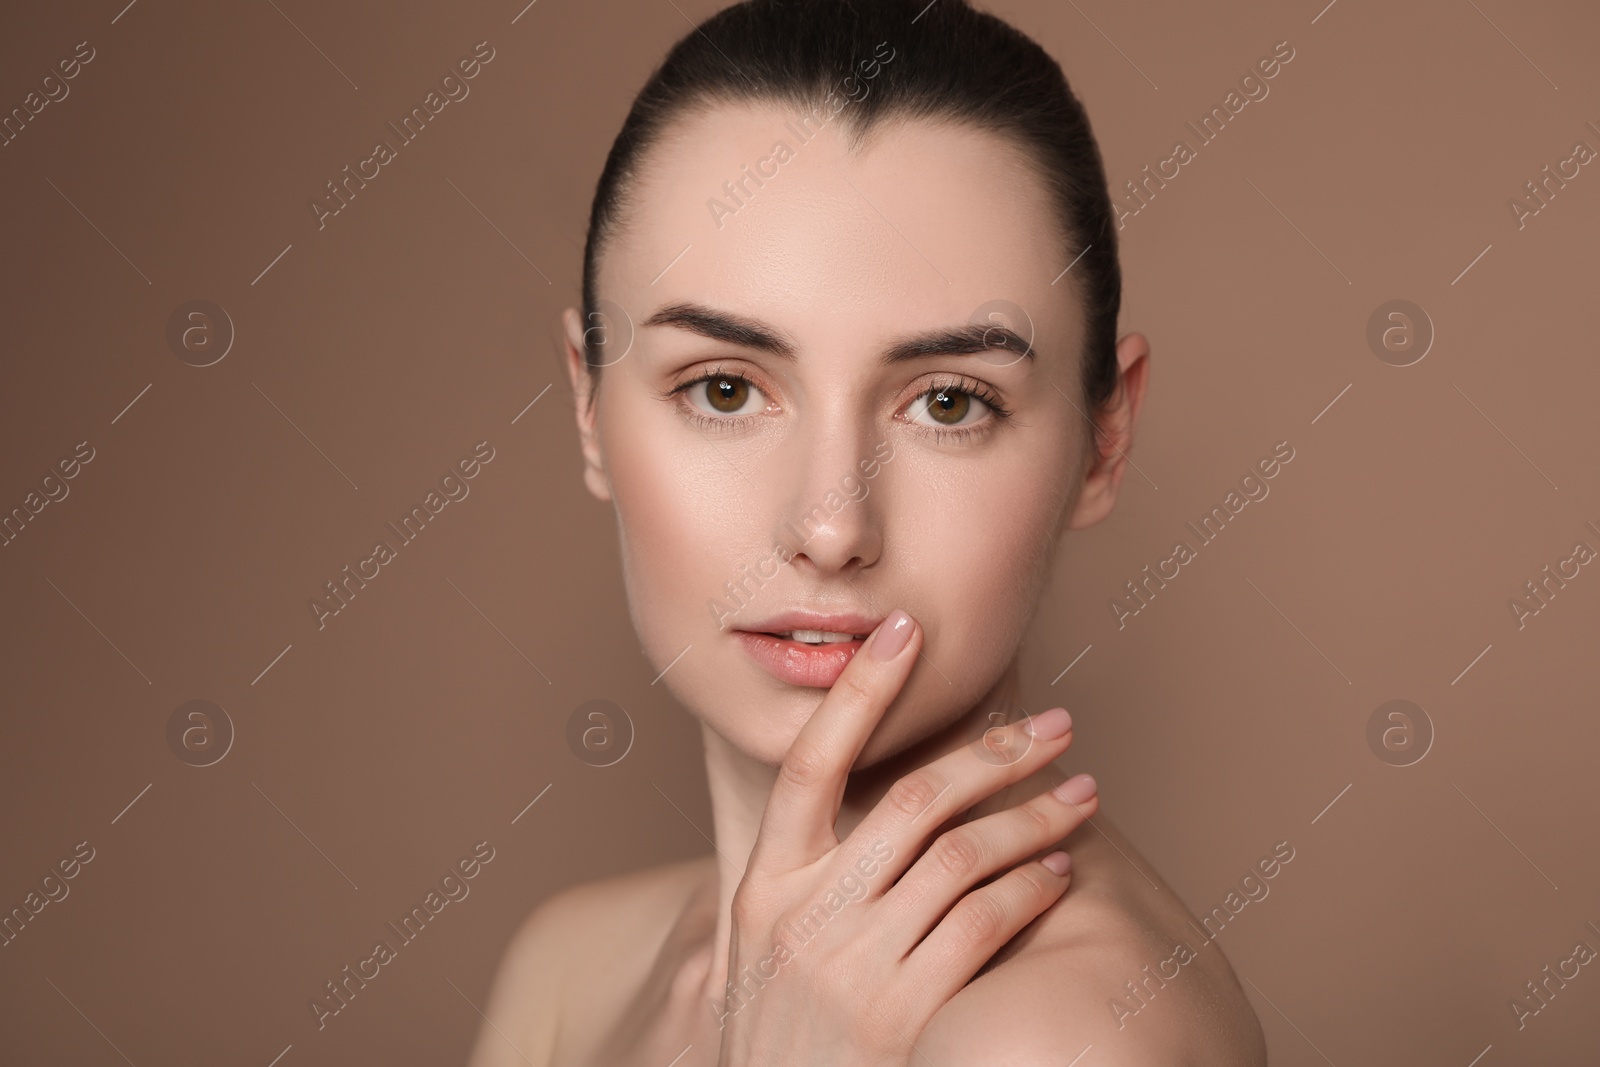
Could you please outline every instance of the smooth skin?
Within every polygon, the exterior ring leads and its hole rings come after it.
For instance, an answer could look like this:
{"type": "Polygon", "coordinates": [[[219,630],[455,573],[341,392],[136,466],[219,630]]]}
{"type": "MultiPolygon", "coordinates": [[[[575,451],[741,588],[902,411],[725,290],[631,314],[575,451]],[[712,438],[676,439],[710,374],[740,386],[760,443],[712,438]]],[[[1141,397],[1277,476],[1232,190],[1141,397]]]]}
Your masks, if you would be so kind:
{"type": "Polygon", "coordinates": [[[1018,717],[1019,653],[1065,531],[1099,523],[1115,506],[1149,373],[1149,343],[1135,332],[1117,342],[1118,391],[1094,416],[1093,448],[1078,378],[1084,318],[1067,264],[1074,258],[1041,180],[1013,144],[984,130],[922,121],[886,125],[853,154],[831,128],[806,143],[732,216],[715,223],[705,204],[744,163],[768,157],[788,114],[762,105],[724,105],[680,120],[640,168],[623,226],[599,260],[599,294],[621,309],[632,346],[603,368],[597,395],[583,357],[585,323],[576,308],[564,313],[564,344],[588,489],[615,508],[628,608],[653,674],[701,724],[712,813],[713,854],[562,890],[533,909],[504,954],[470,1067],[522,1064],[681,1067],[835,1064],[1034,1065],[1098,1065],[1264,1065],[1260,1026],[1222,951],[1086,791],[1067,803],[1051,797],[1073,731],[1030,739],[992,726],[1018,717]],[[863,647],[830,690],[783,683],[764,672],[707,608],[746,563],[753,565],[880,447],[893,450],[864,494],[807,527],[808,538],[735,616],[735,626],[790,608],[914,617],[905,648],[885,662],[863,647]],[[903,338],[959,324],[996,298],[1026,309],[1035,333],[1032,359],[996,351],[880,359],[903,338]],[[775,934],[837,889],[854,896],[785,962],[773,963],[775,934]],[[780,341],[781,354],[746,330],[718,335],[654,318],[661,309],[693,303],[780,341]],[[939,390],[968,397],[958,436],[931,422],[926,397],[939,390]],[[748,404],[728,415],[709,404],[717,377],[746,380],[748,404]],[[1147,980],[1181,940],[1197,953],[1171,981],[1147,980]],[[747,966],[774,976],[741,1002],[728,996],[747,966]],[[1136,1015],[1112,1009],[1132,981],[1152,991],[1136,1015]],[[1072,857],[1066,878],[1040,861],[1060,849],[1072,857]],[[1016,759],[978,758],[985,734],[1016,759]],[[875,867],[861,852],[880,844],[893,855],[875,867]]]}
{"type": "Polygon", "coordinates": [[[861,1067],[905,1067],[930,1019],[1015,935],[1063,894],[1070,878],[1065,852],[1051,852],[1049,864],[1024,862],[1028,856],[1061,840],[1096,811],[1098,798],[1093,779],[1084,774],[1065,783],[1066,799],[1053,792],[943,832],[928,848],[931,831],[999,789],[1037,770],[1070,744],[1070,718],[1062,708],[1011,726],[1005,744],[986,736],[988,760],[968,745],[901,779],[842,843],[833,830],[851,766],[917,659],[921,636],[908,616],[897,611],[879,627],[790,747],[771,795],[748,869],[733,898],[732,974],[768,979],[748,986],[724,1025],[718,1067],[786,1062],[861,1067]],[[843,904],[827,895],[842,883],[854,889],[864,870],[873,870],[864,899],[843,904]],[[974,883],[996,873],[1000,877],[978,890],[974,883]]]}

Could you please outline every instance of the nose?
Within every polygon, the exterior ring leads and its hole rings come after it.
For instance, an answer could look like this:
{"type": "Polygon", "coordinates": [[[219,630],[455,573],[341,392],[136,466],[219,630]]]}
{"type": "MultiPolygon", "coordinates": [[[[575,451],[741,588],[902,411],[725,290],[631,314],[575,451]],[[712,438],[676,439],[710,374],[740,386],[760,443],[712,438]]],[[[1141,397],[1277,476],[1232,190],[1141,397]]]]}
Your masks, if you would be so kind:
{"type": "Polygon", "coordinates": [[[882,548],[882,491],[879,481],[866,475],[880,473],[873,451],[878,442],[867,433],[831,420],[795,437],[786,451],[787,465],[778,475],[794,488],[780,497],[786,502],[778,517],[777,540],[789,546],[794,554],[791,563],[798,569],[822,575],[842,574],[847,576],[878,561],[882,548]]]}

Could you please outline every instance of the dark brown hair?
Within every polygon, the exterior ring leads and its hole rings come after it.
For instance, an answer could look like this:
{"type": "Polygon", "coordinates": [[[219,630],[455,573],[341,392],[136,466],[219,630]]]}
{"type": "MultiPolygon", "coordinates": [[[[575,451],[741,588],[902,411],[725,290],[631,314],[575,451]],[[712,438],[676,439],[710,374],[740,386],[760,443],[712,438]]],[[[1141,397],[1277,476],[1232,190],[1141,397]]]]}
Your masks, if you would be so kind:
{"type": "MultiPolygon", "coordinates": [[[[1121,290],[1116,231],[1102,160],[1086,115],[1059,66],[1036,42],[1000,19],[959,0],[744,0],[709,17],[679,40],[639,92],[610,151],[598,183],[590,215],[583,270],[584,324],[601,323],[596,286],[598,256],[626,210],[629,188],[643,157],[680,114],[718,104],[765,102],[792,105],[809,114],[848,78],[874,69],[869,93],[844,105],[839,116],[849,145],[856,148],[871,130],[889,118],[955,121],[1011,138],[1033,159],[1059,213],[1060,231],[1068,241],[1060,262],[1073,264],[1070,278],[1085,310],[1086,332],[1082,362],[1082,393],[1092,413],[1113,395],[1118,381],[1115,346],[1121,290]],[[865,67],[885,41],[893,50],[890,62],[865,67]]],[[[587,331],[585,357],[596,388],[608,329],[587,331]]]]}

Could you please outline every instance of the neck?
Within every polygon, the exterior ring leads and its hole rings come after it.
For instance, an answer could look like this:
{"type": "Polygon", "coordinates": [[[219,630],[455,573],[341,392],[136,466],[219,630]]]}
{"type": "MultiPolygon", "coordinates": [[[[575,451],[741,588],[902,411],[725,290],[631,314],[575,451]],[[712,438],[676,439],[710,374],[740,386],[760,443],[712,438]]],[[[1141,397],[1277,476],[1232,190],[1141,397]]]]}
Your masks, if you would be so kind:
{"type": "MultiPolygon", "coordinates": [[[[717,904],[715,932],[709,950],[701,997],[714,1015],[721,1012],[726,992],[731,934],[731,902],[754,846],[766,804],[778,774],[777,769],[749,758],[708,727],[702,726],[717,855],[717,904]]],[[[840,841],[846,838],[899,778],[974,740],[992,723],[991,714],[999,711],[1007,723],[1015,718],[1018,670],[1015,660],[996,684],[974,707],[950,724],[901,752],[849,775],[835,826],[840,841]]]]}

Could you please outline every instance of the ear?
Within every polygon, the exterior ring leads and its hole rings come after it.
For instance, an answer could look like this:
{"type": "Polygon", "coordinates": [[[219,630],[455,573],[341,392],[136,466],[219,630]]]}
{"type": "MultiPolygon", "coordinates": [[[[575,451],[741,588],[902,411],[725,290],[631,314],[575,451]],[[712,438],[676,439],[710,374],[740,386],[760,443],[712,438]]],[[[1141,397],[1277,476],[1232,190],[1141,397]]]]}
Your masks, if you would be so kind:
{"type": "Polygon", "coordinates": [[[1133,431],[1144,397],[1148,376],[1150,345],[1141,333],[1129,333],[1117,343],[1118,384],[1113,396],[1099,409],[1089,413],[1095,422],[1092,458],[1067,528],[1078,529],[1094,525],[1106,517],[1113,509],[1133,445],[1133,431]]]}
{"type": "Polygon", "coordinates": [[[595,382],[585,359],[585,327],[578,309],[569,306],[562,314],[564,358],[574,398],[576,419],[584,463],[584,479],[589,491],[598,499],[609,502],[612,498],[597,430],[598,407],[595,382]]]}

